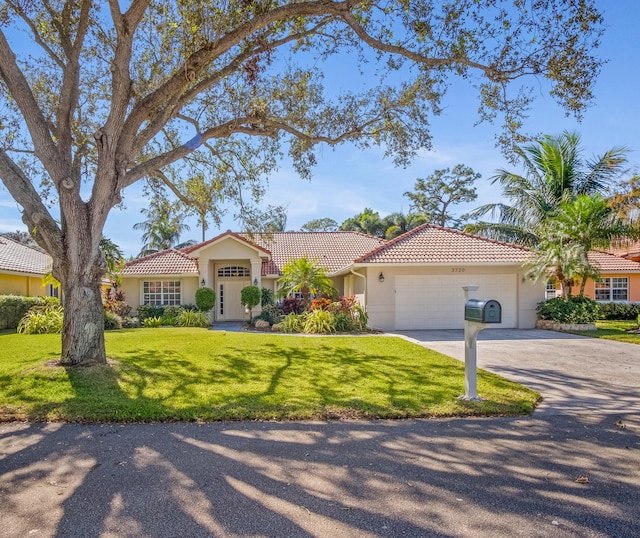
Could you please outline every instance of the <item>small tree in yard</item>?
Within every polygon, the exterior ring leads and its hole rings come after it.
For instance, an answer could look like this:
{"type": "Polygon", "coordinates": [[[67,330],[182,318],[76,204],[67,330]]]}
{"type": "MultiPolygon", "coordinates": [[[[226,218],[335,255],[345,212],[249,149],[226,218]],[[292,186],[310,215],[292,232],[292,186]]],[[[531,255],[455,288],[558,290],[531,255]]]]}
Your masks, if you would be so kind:
{"type": "Polygon", "coordinates": [[[247,286],[241,290],[241,304],[249,309],[249,318],[250,323],[252,319],[252,309],[260,303],[261,299],[261,293],[260,289],[256,286],[247,286]]]}
{"type": "Polygon", "coordinates": [[[317,260],[310,260],[307,256],[294,260],[290,260],[282,269],[283,276],[277,281],[280,287],[278,294],[283,297],[295,292],[301,292],[305,308],[310,305],[310,297],[311,293],[324,293],[331,294],[333,287],[331,280],[327,277],[325,268],[320,267],[317,260]]]}
{"type": "Polygon", "coordinates": [[[200,311],[205,312],[209,312],[215,305],[216,295],[213,289],[206,287],[202,287],[197,290],[195,296],[196,305],[200,311]]]}
{"type": "Polygon", "coordinates": [[[513,0],[444,2],[433,0],[371,1],[287,0],[208,2],[157,0],[55,2],[10,0],[0,3],[0,180],[23,210],[23,220],[38,244],[53,257],[52,275],[60,282],[66,303],[62,335],[62,363],[66,366],[106,362],[100,286],[106,263],[98,248],[109,212],[121,204],[124,190],[140,181],[172,182],[177,191],[186,187],[173,172],[183,166],[189,178],[198,174],[219,186],[220,197],[237,202],[246,213],[246,193],[264,195],[266,178],[276,167],[285,147],[299,176],[309,178],[319,144],[335,146],[349,141],[362,149],[379,144],[397,164],[405,165],[418,151],[431,148],[430,115],[439,113],[451,78],[469,79],[478,89],[480,119],[492,121],[499,114],[505,119],[501,141],[507,147],[522,139],[518,132],[541,78],[546,80],[552,96],[567,111],[579,116],[592,99],[592,88],[602,62],[593,54],[603,30],[603,18],[592,0],[513,0]],[[351,89],[339,91],[336,84],[322,85],[325,74],[349,61],[366,72],[351,89]]]}

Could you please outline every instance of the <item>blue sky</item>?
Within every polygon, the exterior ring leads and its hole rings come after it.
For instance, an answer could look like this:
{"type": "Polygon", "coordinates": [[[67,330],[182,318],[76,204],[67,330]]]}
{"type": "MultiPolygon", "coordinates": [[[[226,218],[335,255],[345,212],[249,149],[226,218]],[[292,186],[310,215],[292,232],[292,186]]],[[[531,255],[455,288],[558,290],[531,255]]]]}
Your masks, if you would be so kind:
{"type": "MultiPolygon", "coordinates": [[[[478,201],[458,209],[463,213],[477,206],[500,200],[500,191],[487,181],[498,168],[519,169],[507,162],[494,142],[498,127],[487,124],[475,126],[477,102],[473,88],[462,81],[451,88],[443,103],[444,110],[441,116],[432,119],[433,149],[417,156],[409,168],[395,168],[390,159],[384,159],[382,148],[363,152],[347,145],[334,149],[325,147],[320,150],[319,163],[310,182],[299,179],[291,167],[284,162],[279,171],[271,177],[263,204],[286,205],[288,214],[287,229],[296,231],[307,221],[328,216],[339,223],[369,207],[383,215],[409,209],[408,199],[402,194],[413,189],[416,178],[427,176],[437,169],[451,167],[461,162],[483,175],[477,185],[478,201]]],[[[601,1],[607,28],[598,54],[610,61],[604,67],[595,87],[595,104],[585,112],[582,123],[567,117],[551,98],[541,90],[535,101],[525,128],[528,133],[558,134],[565,130],[574,130],[580,133],[586,157],[597,155],[616,145],[630,148],[629,165],[634,172],[640,170],[640,48],[637,39],[637,23],[640,19],[640,2],[636,0],[601,1]]],[[[125,211],[113,210],[105,226],[105,234],[122,248],[126,256],[135,255],[141,248],[140,231],[132,231],[132,225],[145,219],[139,210],[149,205],[142,197],[138,186],[134,186],[125,191],[125,211]]],[[[5,189],[0,185],[0,232],[26,230],[20,218],[20,211],[5,189]]],[[[239,230],[239,224],[232,219],[233,207],[219,228],[210,228],[207,232],[208,239],[227,229],[239,230]]],[[[181,239],[199,239],[200,233],[195,220],[187,222],[192,228],[181,239]]]]}

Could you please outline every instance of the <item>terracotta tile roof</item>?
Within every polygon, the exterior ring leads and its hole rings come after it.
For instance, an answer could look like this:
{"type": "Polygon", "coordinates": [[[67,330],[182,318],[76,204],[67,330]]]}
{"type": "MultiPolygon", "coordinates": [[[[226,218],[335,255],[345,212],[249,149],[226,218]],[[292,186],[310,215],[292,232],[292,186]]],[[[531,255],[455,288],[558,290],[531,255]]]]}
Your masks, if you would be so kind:
{"type": "Polygon", "coordinates": [[[609,252],[617,256],[628,258],[634,258],[640,256],[640,241],[636,241],[634,242],[630,242],[626,244],[615,244],[610,247],[609,252]]]}
{"type": "Polygon", "coordinates": [[[339,231],[335,232],[276,232],[268,235],[256,234],[251,235],[253,243],[271,252],[272,256],[271,263],[263,264],[263,274],[281,274],[282,268],[289,260],[300,258],[307,254],[310,259],[317,259],[320,265],[326,268],[329,274],[334,273],[352,263],[354,259],[386,243],[384,239],[374,237],[357,232],[339,231]]]}
{"type": "Polygon", "coordinates": [[[178,250],[171,249],[167,249],[132,261],[127,263],[122,271],[122,275],[128,276],[143,275],[152,275],[197,274],[199,273],[197,260],[178,250]]]}
{"type": "Polygon", "coordinates": [[[52,261],[51,257],[45,253],[0,235],[0,271],[5,272],[27,273],[37,275],[42,275],[51,271],[52,261]]]}
{"type": "Polygon", "coordinates": [[[591,251],[588,255],[589,261],[598,268],[601,273],[628,272],[640,272],[640,263],[609,253],[591,251]]]}
{"type": "Polygon", "coordinates": [[[356,259],[355,263],[416,263],[427,264],[450,263],[483,264],[495,264],[499,263],[522,264],[530,255],[530,251],[526,247],[504,243],[474,235],[429,224],[424,224],[390,241],[371,252],[356,259]]]}
{"type": "Polygon", "coordinates": [[[185,253],[190,254],[217,241],[226,237],[233,237],[258,249],[263,251],[267,256],[271,253],[263,247],[251,240],[247,234],[240,234],[227,229],[227,231],[211,239],[179,250],[185,253]]]}

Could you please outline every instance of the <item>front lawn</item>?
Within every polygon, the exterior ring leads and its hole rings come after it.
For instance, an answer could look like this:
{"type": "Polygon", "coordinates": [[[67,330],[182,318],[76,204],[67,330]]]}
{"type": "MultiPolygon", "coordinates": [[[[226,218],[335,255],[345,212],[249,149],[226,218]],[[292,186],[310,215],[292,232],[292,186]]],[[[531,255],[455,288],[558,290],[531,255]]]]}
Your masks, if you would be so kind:
{"type": "Polygon", "coordinates": [[[460,362],[398,338],[381,336],[349,337],[312,337],[216,332],[200,329],[161,328],[113,331],[105,334],[110,366],[68,369],[54,365],[60,353],[60,335],[0,334],[0,420],[65,421],[186,421],[361,418],[385,418],[524,414],[531,413],[540,394],[482,370],[478,376],[478,390],[483,402],[467,402],[457,398],[464,393],[464,365],[460,362]]]}
{"type": "Polygon", "coordinates": [[[590,331],[574,332],[577,334],[592,337],[614,340],[629,343],[640,344],[640,333],[632,332],[627,331],[638,328],[638,321],[632,321],[604,320],[600,320],[596,322],[597,331],[590,331]]]}

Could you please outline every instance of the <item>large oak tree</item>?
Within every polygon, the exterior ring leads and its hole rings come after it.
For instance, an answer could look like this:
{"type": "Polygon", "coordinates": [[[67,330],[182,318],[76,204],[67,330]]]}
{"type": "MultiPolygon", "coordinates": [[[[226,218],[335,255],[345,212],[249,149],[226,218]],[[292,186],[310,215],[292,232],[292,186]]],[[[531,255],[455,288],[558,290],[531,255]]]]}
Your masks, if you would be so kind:
{"type": "Polygon", "coordinates": [[[106,265],[98,247],[108,213],[121,202],[124,188],[147,178],[175,177],[166,172],[183,160],[224,186],[224,196],[240,198],[243,189],[265,188],[257,179],[271,170],[286,147],[298,172],[305,177],[315,162],[314,148],[320,143],[334,145],[349,141],[360,148],[379,143],[399,163],[405,163],[418,149],[430,147],[429,115],[438,113],[448,84],[455,78],[466,78],[478,88],[480,119],[492,121],[497,115],[504,121],[503,142],[516,137],[533,93],[546,86],[566,111],[579,115],[592,98],[591,88],[601,62],[592,54],[604,26],[592,0],[455,0],[348,0],[344,1],[228,0],[221,2],[122,0],[7,0],[0,3],[0,178],[23,211],[23,219],[37,242],[53,256],[53,275],[62,283],[66,304],[62,343],[62,363],[69,365],[106,361],[99,283],[106,265]],[[362,78],[351,68],[350,82],[359,89],[349,94],[322,86],[322,73],[340,66],[339,56],[362,65],[362,78]]]}

